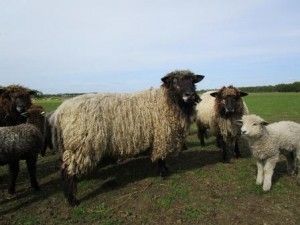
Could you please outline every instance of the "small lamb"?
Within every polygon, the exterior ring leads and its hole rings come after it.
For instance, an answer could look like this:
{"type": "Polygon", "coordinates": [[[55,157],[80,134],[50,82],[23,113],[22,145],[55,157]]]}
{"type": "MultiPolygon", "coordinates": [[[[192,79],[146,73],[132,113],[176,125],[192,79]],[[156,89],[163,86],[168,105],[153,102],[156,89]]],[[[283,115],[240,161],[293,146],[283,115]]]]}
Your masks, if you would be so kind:
{"type": "Polygon", "coordinates": [[[4,165],[8,164],[9,168],[10,176],[10,184],[8,190],[9,194],[15,194],[16,181],[19,171],[19,160],[26,160],[28,170],[30,177],[31,185],[35,190],[39,190],[39,186],[36,177],[36,166],[38,155],[38,153],[45,154],[44,141],[45,119],[44,112],[42,107],[34,106],[36,107],[32,107],[22,114],[26,119],[26,123],[14,126],[0,127],[0,165],[4,165]]]}
{"type": "MultiPolygon", "coordinates": [[[[300,172],[300,124],[290,121],[282,121],[270,124],[260,117],[256,115],[244,115],[238,123],[242,123],[241,133],[249,142],[252,153],[257,160],[257,176],[256,185],[263,185],[263,191],[269,191],[272,184],[272,177],[275,166],[279,159],[279,155],[282,154],[287,157],[287,170],[289,174],[294,174],[297,170],[300,172]]],[[[300,186],[300,173],[297,174],[297,182],[300,186]]]]}

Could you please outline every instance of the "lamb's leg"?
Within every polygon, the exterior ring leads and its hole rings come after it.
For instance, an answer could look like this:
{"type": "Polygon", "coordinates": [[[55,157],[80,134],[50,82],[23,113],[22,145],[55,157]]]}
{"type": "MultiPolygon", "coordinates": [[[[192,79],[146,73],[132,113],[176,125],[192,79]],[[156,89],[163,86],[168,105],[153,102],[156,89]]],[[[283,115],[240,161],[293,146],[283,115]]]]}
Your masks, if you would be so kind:
{"type": "Polygon", "coordinates": [[[278,154],[277,156],[272,157],[266,160],[266,162],[264,168],[264,175],[263,190],[265,191],[269,191],[271,189],[272,183],[272,178],[274,170],[274,169],[279,158],[278,154]]]}
{"type": "Polygon", "coordinates": [[[287,160],[287,172],[289,175],[293,175],[295,172],[295,157],[294,152],[287,152],[286,156],[287,160]]]}
{"type": "Polygon", "coordinates": [[[241,156],[240,149],[239,151],[238,139],[236,139],[234,149],[235,154],[236,158],[240,158],[241,156]]]}
{"type": "Polygon", "coordinates": [[[10,179],[10,183],[8,191],[8,193],[12,195],[15,194],[15,190],[16,182],[19,171],[19,161],[14,161],[9,163],[10,179]]]}
{"type": "Polygon", "coordinates": [[[75,175],[69,175],[65,166],[63,169],[62,167],[61,173],[63,184],[63,186],[64,194],[68,201],[69,205],[73,207],[79,205],[79,199],[78,201],[76,197],[77,185],[77,180],[75,175]]]}
{"type": "Polygon", "coordinates": [[[158,159],[158,167],[159,175],[163,178],[167,177],[169,174],[169,169],[167,168],[165,160],[161,159],[158,159]]]}
{"type": "Polygon", "coordinates": [[[36,164],[37,158],[35,157],[36,158],[31,158],[26,160],[27,168],[29,173],[31,185],[32,189],[33,187],[36,191],[40,190],[39,185],[37,181],[36,174],[36,164]]]}
{"type": "Polygon", "coordinates": [[[264,166],[263,161],[259,160],[258,162],[257,160],[257,176],[256,183],[257,185],[261,185],[263,184],[264,174],[264,166]]]}

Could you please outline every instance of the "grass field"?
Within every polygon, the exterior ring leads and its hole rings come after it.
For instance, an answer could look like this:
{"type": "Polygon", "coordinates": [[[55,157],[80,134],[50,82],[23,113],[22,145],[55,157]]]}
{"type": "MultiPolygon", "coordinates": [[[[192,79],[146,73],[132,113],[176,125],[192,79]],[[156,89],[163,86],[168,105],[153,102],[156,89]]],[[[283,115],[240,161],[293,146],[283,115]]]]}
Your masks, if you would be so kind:
{"type": "MultiPolygon", "coordinates": [[[[11,199],[6,192],[8,180],[7,167],[0,167],[0,224],[20,224],[24,225],[45,224],[104,224],[108,225],[117,224],[267,224],[300,224],[300,188],[296,184],[294,177],[287,176],[284,160],[278,163],[274,177],[274,184],[270,193],[263,193],[260,187],[255,186],[256,164],[245,152],[242,159],[235,160],[230,164],[224,164],[220,162],[221,156],[220,152],[215,146],[213,137],[208,140],[208,145],[204,148],[200,147],[194,131],[188,138],[188,149],[179,156],[168,161],[172,174],[168,179],[163,180],[156,175],[156,165],[152,164],[146,156],[117,164],[99,166],[94,172],[80,181],[78,189],[78,196],[82,202],[80,206],[73,209],[68,207],[62,194],[59,173],[59,155],[49,152],[45,158],[40,158],[38,165],[38,175],[42,190],[34,193],[29,187],[26,168],[23,163],[17,186],[17,195],[11,199]]],[[[246,100],[251,112],[256,113],[271,122],[284,119],[300,122],[300,93],[262,93],[249,95],[246,100]]],[[[61,103],[59,99],[38,101],[49,111],[53,110],[61,103]]]]}

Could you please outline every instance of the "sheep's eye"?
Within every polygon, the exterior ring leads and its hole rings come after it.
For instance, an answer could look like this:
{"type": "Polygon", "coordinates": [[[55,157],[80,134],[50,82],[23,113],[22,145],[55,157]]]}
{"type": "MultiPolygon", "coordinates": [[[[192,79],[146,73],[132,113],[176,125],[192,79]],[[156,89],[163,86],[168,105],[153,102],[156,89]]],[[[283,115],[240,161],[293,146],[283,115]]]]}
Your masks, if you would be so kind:
{"type": "Polygon", "coordinates": [[[259,124],[255,123],[254,122],[253,126],[257,126],[259,124]]]}

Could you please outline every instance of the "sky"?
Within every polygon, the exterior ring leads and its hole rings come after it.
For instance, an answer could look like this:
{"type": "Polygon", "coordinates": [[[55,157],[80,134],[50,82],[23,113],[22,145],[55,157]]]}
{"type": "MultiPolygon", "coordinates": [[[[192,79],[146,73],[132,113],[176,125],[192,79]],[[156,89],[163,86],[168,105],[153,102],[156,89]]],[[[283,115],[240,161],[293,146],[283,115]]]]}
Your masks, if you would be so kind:
{"type": "Polygon", "coordinates": [[[133,92],[159,86],[164,75],[176,69],[188,69],[197,74],[205,75],[205,79],[197,85],[198,89],[212,89],[227,85],[243,86],[264,85],[300,81],[300,0],[142,0],[81,0],[0,0],[0,85],[19,84],[48,93],[97,92],[133,92]]]}

